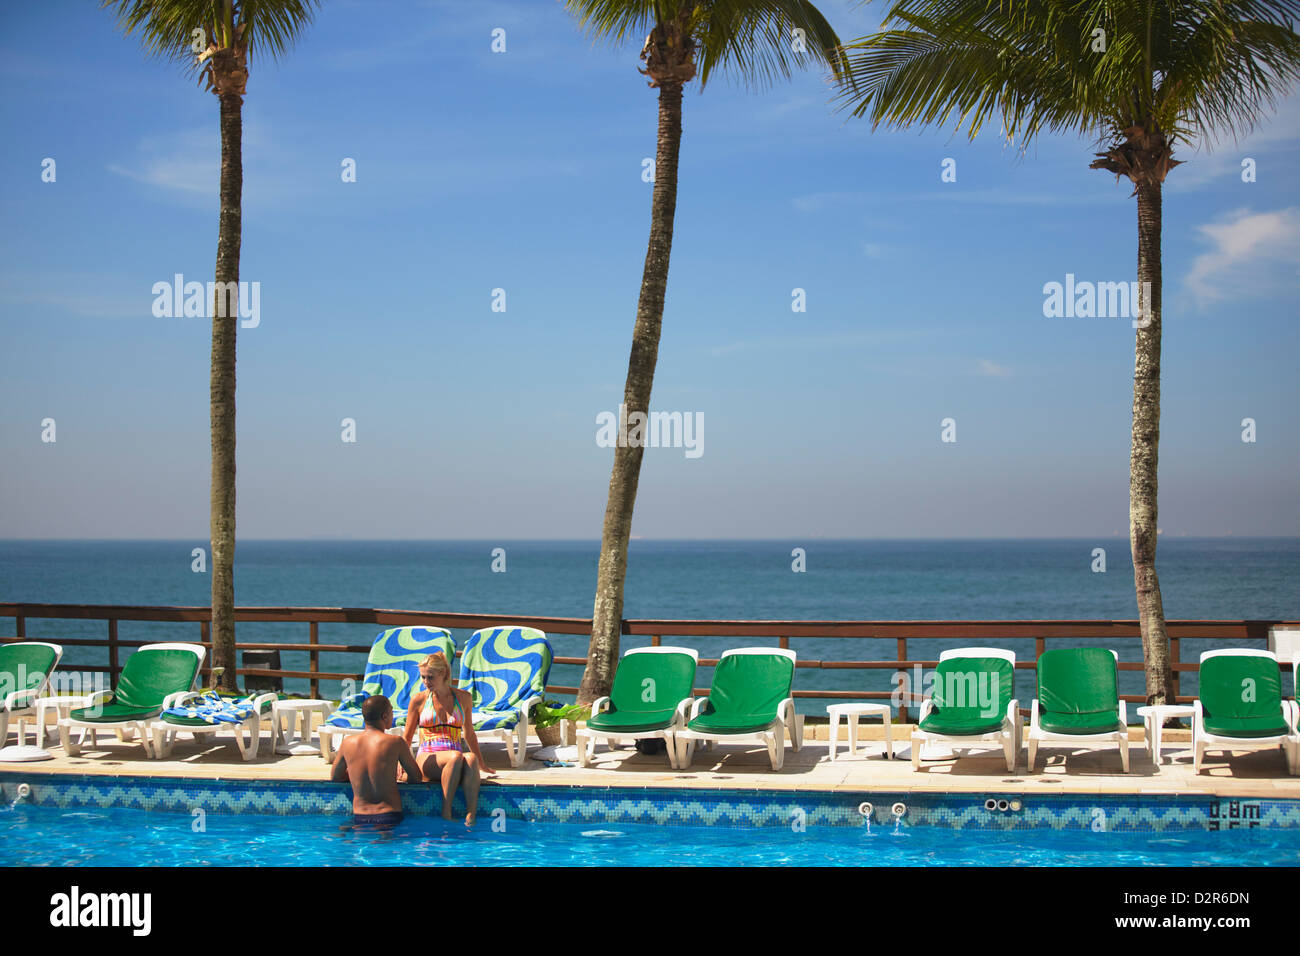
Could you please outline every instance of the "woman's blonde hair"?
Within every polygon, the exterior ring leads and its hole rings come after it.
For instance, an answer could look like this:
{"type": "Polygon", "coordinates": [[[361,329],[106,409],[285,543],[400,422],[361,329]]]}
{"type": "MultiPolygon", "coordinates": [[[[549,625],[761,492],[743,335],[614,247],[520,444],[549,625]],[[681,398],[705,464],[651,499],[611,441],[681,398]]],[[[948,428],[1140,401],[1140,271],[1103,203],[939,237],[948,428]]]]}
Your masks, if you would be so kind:
{"type": "Polygon", "coordinates": [[[429,655],[419,666],[422,671],[429,670],[442,674],[450,681],[450,666],[445,653],[439,651],[429,655]]]}

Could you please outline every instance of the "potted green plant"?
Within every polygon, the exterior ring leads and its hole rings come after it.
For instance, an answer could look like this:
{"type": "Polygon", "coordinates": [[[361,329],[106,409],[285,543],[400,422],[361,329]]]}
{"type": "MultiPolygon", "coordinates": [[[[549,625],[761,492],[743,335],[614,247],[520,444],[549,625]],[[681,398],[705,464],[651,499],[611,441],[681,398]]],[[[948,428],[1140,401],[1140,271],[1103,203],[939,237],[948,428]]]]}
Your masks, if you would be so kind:
{"type": "Polygon", "coordinates": [[[530,726],[536,733],[543,746],[575,745],[576,739],[576,721],[589,719],[590,715],[590,706],[567,705],[555,700],[545,700],[534,708],[530,717],[530,726]],[[561,740],[561,721],[569,720],[567,739],[561,740]]]}

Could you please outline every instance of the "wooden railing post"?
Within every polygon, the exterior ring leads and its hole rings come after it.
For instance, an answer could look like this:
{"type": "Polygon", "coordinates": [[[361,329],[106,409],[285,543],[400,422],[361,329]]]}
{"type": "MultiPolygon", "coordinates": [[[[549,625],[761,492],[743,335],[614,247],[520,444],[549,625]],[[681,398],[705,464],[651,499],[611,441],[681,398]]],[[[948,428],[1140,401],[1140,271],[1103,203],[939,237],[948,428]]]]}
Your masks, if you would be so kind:
{"type": "MultiPolygon", "coordinates": [[[[897,665],[900,670],[903,666],[904,662],[908,660],[907,641],[905,637],[896,638],[897,642],[896,649],[897,665]]],[[[906,698],[900,698],[901,702],[899,707],[898,722],[904,724],[908,722],[908,703],[906,698]]],[[[912,688],[912,694],[921,693],[921,689],[917,688],[912,688]]]]}
{"type": "Polygon", "coordinates": [[[25,627],[25,616],[21,615],[17,615],[15,619],[16,621],[16,636],[20,638],[26,638],[25,627]]]}
{"type": "MultiPolygon", "coordinates": [[[[319,673],[319,651],[313,648],[309,653],[309,672],[314,675],[319,673]]],[[[318,621],[312,620],[309,625],[309,643],[314,646],[319,644],[318,621]]],[[[310,697],[319,699],[319,677],[313,676],[310,680],[310,697]]]]}
{"type": "Polygon", "coordinates": [[[1170,650],[1172,678],[1174,693],[1174,700],[1169,703],[1177,703],[1181,694],[1180,671],[1177,666],[1180,662],[1180,638],[1176,637],[1170,637],[1170,650]]]}
{"type": "MultiPolygon", "coordinates": [[[[205,645],[210,643],[210,620],[202,620],[200,623],[200,642],[205,645]]],[[[210,652],[205,654],[205,664],[201,671],[208,675],[210,685],[211,665],[212,655],[210,652]]]]}
{"type": "Polygon", "coordinates": [[[651,640],[651,646],[657,647],[661,645],[661,635],[652,635],[651,640]]]}
{"type": "Polygon", "coordinates": [[[111,687],[117,687],[119,671],[118,648],[118,620],[111,617],[108,622],[109,642],[108,650],[109,658],[109,681],[111,687]]]}

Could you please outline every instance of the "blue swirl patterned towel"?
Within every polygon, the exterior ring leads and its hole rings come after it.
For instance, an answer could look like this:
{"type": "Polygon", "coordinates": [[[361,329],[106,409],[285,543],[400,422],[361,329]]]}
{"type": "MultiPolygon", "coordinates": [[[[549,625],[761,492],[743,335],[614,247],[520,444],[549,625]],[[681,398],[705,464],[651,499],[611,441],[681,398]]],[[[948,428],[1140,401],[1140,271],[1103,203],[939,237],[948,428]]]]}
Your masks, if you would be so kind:
{"type": "Polygon", "coordinates": [[[340,705],[324,722],[329,726],[360,731],[364,726],[360,704],[369,696],[379,694],[389,697],[394,709],[394,726],[404,726],[411,695],[420,689],[419,664],[433,651],[442,651],[450,663],[455,657],[455,646],[448,631],[440,628],[416,627],[402,627],[385,630],[379,634],[373,644],[366,666],[361,692],[345,698],[340,705]]]}
{"type": "Polygon", "coordinates": [[[177,718],[191,720],[201,720],[208,724],[227,723],[241,723],[253,715],[255,711],[252,698],[222,698],[214,691],[209,691],[185,705],[164,710],[162,714],[163,718],[177,718]]]}
{"type": "Polygon", "coordinates": [[[553,658],[552,649],[544,633],[534,628],[503,626],[478,630],[471,636],[462,653],[459,687],[469,691],[473,699],[473,720],[476,731],[503,730],[514,728],[520,719],[520,704],[531,697],[540,697],[544,692],[553,658]]]}

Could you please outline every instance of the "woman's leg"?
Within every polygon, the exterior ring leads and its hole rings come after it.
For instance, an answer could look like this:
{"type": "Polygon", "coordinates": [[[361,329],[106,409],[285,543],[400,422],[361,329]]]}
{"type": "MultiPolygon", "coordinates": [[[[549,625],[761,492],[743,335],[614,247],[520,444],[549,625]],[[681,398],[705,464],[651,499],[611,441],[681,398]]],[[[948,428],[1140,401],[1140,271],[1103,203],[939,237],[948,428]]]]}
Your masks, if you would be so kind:
{"type": "Polygon", "coordinates": [[[480,776],[477,757],[472,753],[463,754],[464,768],[462,775],[462,784],[466,800],[467,814],[465,821],[467,825],[473,825],[476,819],[478,799],[480,786],[480,776]]]}
{"type": "Polygon", "coordinates": [[[447,820],[452,819],[452,806],[455,792],[459,785],[464,764],[462,754],[454,751],[444,751],[429,754],[422,765],[425,777],[431,782],[440,782],[443,795],[442,817],[447,820]]]}

